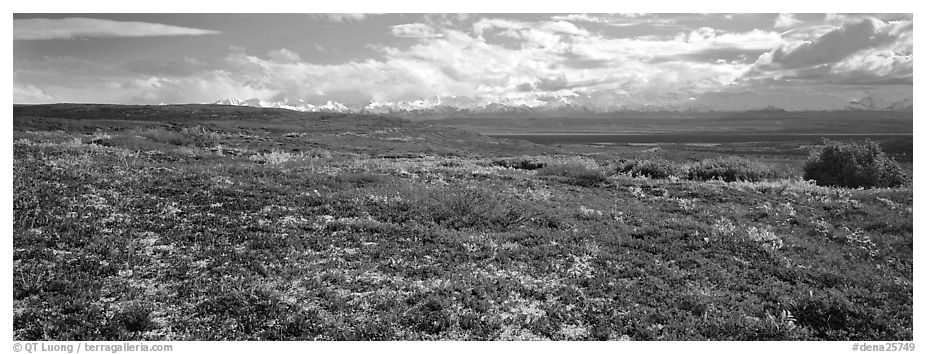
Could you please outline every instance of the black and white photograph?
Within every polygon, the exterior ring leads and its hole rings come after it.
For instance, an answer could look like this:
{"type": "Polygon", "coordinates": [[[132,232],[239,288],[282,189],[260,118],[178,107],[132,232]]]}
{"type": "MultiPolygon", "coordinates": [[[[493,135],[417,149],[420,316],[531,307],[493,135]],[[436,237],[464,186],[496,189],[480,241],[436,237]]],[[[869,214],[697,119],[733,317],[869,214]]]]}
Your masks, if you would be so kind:
{"type": "Polygon", "coordinates": [[[12,12],[12,126],[9,134],[12,195],[12,342],[15,352],[77,352],[182,351],[184,342],[329,342],[411,342],[610,341],[607,351],[619,350],[623,342],[752,342],[829,342],[836,351],[914,351],[913,318],[913,13],[628,13],[615,4],[612,12],[394,12],[390,13],[12,12]]]}

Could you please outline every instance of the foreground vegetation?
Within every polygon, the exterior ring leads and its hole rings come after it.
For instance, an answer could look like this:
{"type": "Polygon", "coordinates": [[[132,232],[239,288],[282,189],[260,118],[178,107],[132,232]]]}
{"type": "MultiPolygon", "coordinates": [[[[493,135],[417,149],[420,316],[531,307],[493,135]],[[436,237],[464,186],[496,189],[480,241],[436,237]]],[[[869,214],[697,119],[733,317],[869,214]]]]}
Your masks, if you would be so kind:
{"type": "MultiPolygon", "coordinates": [[[[739,166],[735,159],[694,164],[680,169],[654,161],[600,161],[564,153],[507,156],[455,147],[416,156],[388,156],[333,144],[309,147],[292,139],[322,140],[319,131],[290,126],[270,131],[191,122],[165,127],[123,127],[111,130],[99,122],[86,122],[101,131],[45,129],[19,122],[14,133],[14,338],[18,340],[542,340],[912,340],[912,187],[864,189],[824,187],[747,165],[750,178],[699,177],[690,171],[717,171],[719,166],[739,166]]],[[[414,127],[391,130],[387,141],[414,144],[421,132],[414,127]]]]}

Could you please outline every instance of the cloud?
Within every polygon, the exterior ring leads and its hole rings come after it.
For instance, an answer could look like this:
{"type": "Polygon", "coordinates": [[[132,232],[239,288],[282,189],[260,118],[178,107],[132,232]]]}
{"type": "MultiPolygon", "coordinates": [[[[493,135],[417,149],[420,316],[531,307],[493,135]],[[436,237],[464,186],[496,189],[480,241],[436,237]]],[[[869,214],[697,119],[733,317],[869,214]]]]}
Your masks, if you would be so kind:
{"type": "Polygon", "coordinates": [[[847,23],[841,28],[837,28],[814,39],[789,44],[781,47],[772,52],[769,63],[788,69],[799,68],[831,63],[835,63],[861,50],[889,45],[899,38],[902,31],[912,31],[912,24],[909,29],[902,23],[886,23],[880,20],[872,18],[867,18],[861,22],[847,23]]]}
{"type": "Polygon", "coordinates": [[[13,102],[23,104],[50,103],[55,102],[53,97],[34,85],[30,84],[21,85],[14,83],[13,90],[13,102]]]}
{"type": "Polygon", "coordinates": [[[557,21],[585,22],[594,23],[611,23],[607,19],[600,17],[596,16],[592,16],[582,13],[584,14],[577,14],[561,15],[551,16],[551,19],[557,21]]]}
{"type": "Polygon", "coordinates": [[[172,78],[155,76],[117,77],[101,79],[83,79],[79,82],[69,83],[51,83],[40,85],[22,84],[14,83],[14,103],[45,103],[64,102],[87,103],[140,104],[176,103],[194,103],[213,102],[221,98],[238,97],[246,97],[269,98],[279,94],[279,92],[242,81],[232,73],[220,70],[197,73],[187,77],[172,78]]]}
{"type": "Polygon", "coordinates": [[[706,62],[717,62],[719,61],[733,63],[752,63],[761,55],[767,52],[767,49],[744,49],[736,48],[723,47],[719,48],[711,48],[688,53],[659,57],[654,58],[652,62],[667,61],[683,61],[706,62]]]}
{"type": "Polygon", "coordinates": [[[286,63],[298,62],[302,59],[299,54],[285,48],[281,48],[281,49],[268,52],[268,57],[272,60],[277,62],[286,63]]]}
{"type": "Polygon", "coordinates": [[[782,13],[775,19],[774,27],[779,29],[784,28],[792,28],[802,23],[801,21],[795,18],[794,14],[786,13],[782,13]]]}
{"type": "Polygon", "coordinates": [[[542,30],[554,33],[561,33],[565,34],[581,36],[586,36],[590,34],[587,30],[578,28],[575,24],[567,21],[556,21],[554,22],[545,22],[540,26],[540,30],[542,30]]]}
{"type": "Polygon", "coordinates": [[[703,27],[689,32],[683,32],[671,37],[663,38],[605,38],[596,36],[584,37],[574,37],[567,50],[579,58],[627,62],[631,60],[658,61],[664,61],[668,58],[676,58],[673,60],[685,60],[697,57],[699,61],[711,61],[708,56],[735,52],[748,55],[757,51],[766,51],[778,48],[784,41],[778,33],[770,31],[754,30],[747,32],[726,32],[707,27],[703,27]]]}
{"type": "Polygon", "coordinates": [[[436,32],[434,28],[426,24],[420,23],[412,23],[410,24],[404,24],[391,26],[390,31],[393,36],[408,38],[438,38],[444,36],[441,34],[436,32]]]}
{"type": "Polygon", "coordinates": [[[313,14],[313,16],[319,17],[328,21],[335,22],[360,22],[365,20],[369,18],[370,14],[358,13],[325,13],[323,14],[313,14]]]}
{"type": "Polygon", "coordinates": [[[590,35],[588,31],[580,28],[571,22],[563,20],[549,21],[545,21],[536,23],[497,18],[483,18],[473,24],[473,31],[477,36],[482,37],[488,30],[495,29],[499,29],[506,33],[511,33],[525,31],[545,32],[547,34],[565,34],[570,35],[585,36],[590,35]]]}
{"type": "MultiPolygon", "coordinates": [[[[189,58],[170,60],[139,60],[127,63],[105,64],[84,59],[61,57],[14,61],[14,98],[17,102],[50,100],[83,102],[140,103],[212,102],[226,98],[303,101],[319,105],[331,100],[357,107],[373,102],[395,102],[454,96],[482,104],[497,102],[532,105],[569,100],[599,108],[628,103],[659,106],[666,102],[685,102],[706,92],[726,92],[733,89],[766,92],[762,85],[782,87],[800,85],[909,85],[912,81],[912,20],[889,21],[864,18],[837,24],[799,16],[804,22],[782,33],[770,27],[775,15],[766,16],[765,29],[743,31],[706,27],[649,36],[616,37],[585,20],[590,15],[565,15],[539,19],[474,17],[463,19],[441,16],[389,27],[391,36],[416,40],[368,44],[376,55],[327,64],[310,63],[293,50],[283,48],[254,54],[241,47],[230,47],[222,59],[207,64],[189,58]]],[[[660,18],[650,14],[621,19],[607,14],[609,20],[673,22],[671,18],[660,18]]]]}
{"type": "Polygon", "coordinates": [[[185,77],[171,76],[172,63],[137,63],[131,72],[104,82],[85,77],[69,87],[58,85],[38,86],[57,99],[73,99],[81,86],[102,102],[209,102],[229,97],[246,98],[302,100],[319,105],[330,99],[350,105],[364,105],[370,102],[392,102],[438,96],[468,97],[479,102],[519,102],[523,104],[535,104],[578,95],[609,91],[640,94],[678,90],[699,91],[718,88],[731,83],[745,70],[747,66],[683,61],[667,62],[648,62],[656,54],[694,53],[716,47],[754,46],[752,42],[762,40],[764,33],[724,33],[708,29],[663,41],[615,39],[589,33],[569,21],[482,21],[484,35],[492,37],[507,36],[521,45],[509,46],[487,41],[471,32],[414,23],[393,27],[396,34],[420,39],[409,47],[379,47],[379,59],[359,59],[341,63],[324,65],[307,62],[288,49],[272,50],[263,56],[249,54],[242,48],[231,48],[218,67],[207,70],[190,70],[185,77]]]}
{"type": "Polygon", "coordinates": [[[59,80],[63,77],[101,77],[110,76],[124,72],[124,68],[111,65],[106,65],[96,61],[69,56],[43,56],[43,57],[32,59],[16,59],[14,62],[14,73],[19,76],[28,77],[32,78],[37,77],[47,78],[50,80],[59,80]]]}
{"type": "Polygon", "coordinates": [[[156,23],[119,21],[102,19],[82,18],[64,18],[60,19],[14,19],[14,40],[42,40],[88,38],[125,37],[181,36],[190,36],[219,34],[219,31],[182,27],[156,23]]]}
{"type": "Polygon", "coordinates": [[[837,81],[843,84],[913,84],[913,59],[912,54],[899,54],[889,49],[871,49],[859,52],[833,65],[830,71],[834,77],[833,81],[837,81]]]}
{"type": "Polygon", "coordinates": [[[786,40],[780,47],[759,56],[754,65],[744,77],[744,81],[760,83],[767,85],[885,85],[911,85],[913,80],[913,59],[912,20],[902,18],[888,21],[873,17],[856,15],[848,16],[827,16],[825,21],[832,24],[795,29],[782,34],[786,40]]]}

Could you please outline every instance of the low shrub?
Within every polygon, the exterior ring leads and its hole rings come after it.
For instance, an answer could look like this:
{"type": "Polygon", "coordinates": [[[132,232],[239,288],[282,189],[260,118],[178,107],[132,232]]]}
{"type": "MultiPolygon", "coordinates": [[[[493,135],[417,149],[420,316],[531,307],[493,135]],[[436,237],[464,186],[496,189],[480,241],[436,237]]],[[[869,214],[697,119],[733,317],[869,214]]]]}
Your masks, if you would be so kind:
{"type": "Polygon", "coordinates": [[[499,199],[493,194],[481,189],[466,187],[462,188],[434,190],[427,193],[424,199],[419,202],[419,212],[435,223],[447,228],[457,230],[470,228],[481,229],[485,228],[494,229],[505,229],[522,221],[528,216],[523,214],[524,210],[504,199],[499,199]]]}
{"type": "Polygon", "coordinates": [[[534,158],[527,156],[522,157],[506,158],[492,160],[494,165],[503,167],[510,168],[525,170],[536,170],[545,167],[547,164],[534,158]]]}
{"type": "Polygon", "coordinates": [[[148,129],[140,132],[138,135],[156,142],[167,143],[173,145],[180,146],[213,147],[219,144],[220,136],[216,133],[199,126],[192,128],[185,128],[180,131],[172,131],[164,129],[148,129]]]}
{"type": "Polygon", "coordinates": [[[804,179],[814,180],[821,186],[836,186],[852,188],[865,187],[893,187],[906,185],[910,183],[910,179],[896,161],[892,160],[884,153],[876,142],[868,140],[862,143],[846,143],[824,140],[823,145],[812,151],[804,167],[804,179]]]}
{"type": "Polygon", "coordinates": [[[537,172],[538,176],[549,176],[560,177],[563,182],[574,185],[584,187],[592,187],[604,182],[607,180],[607,176],[598,168],[593,168],[583,164],[575,163],[559,163],[555,164],[551,164],[539,169],[537,172]]]}
{"type": "Polygon", "coordinates": [[[149,151],[163,149],[169,146],[135,135],[128,134],[126,135],[117,135],[109,137],[102,137],[91,139],[90,143],[102,146],[123,148],[135,151],[149,151]]]}
{"type": "Polygon", "coordinates": [[[654,179],[667,179],[673,176],[680,177],[684,177],[686,171],[684,167],[671,161],[659,159],[655,160],[638,160],[620,161],[615,164],[613,171],[617,173],[622,173],[629,174],[634,177],[643,176],[654,179]]]}
{"type": "Polygon", "coordinates": [[[739,157],[731,156],[704,160],[691,165],[688,170],[687,177],[692,180],[713,180],[717,179],[729,182],[740,181],[748,181],[753,182],[782,177],[779,173],[768,166],[758,162],[739,157]]]}

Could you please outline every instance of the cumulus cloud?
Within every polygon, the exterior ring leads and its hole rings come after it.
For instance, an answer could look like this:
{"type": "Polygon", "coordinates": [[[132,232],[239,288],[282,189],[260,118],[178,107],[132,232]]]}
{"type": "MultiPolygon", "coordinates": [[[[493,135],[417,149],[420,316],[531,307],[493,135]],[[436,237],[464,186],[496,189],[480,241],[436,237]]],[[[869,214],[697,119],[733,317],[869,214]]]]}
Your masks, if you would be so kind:
{"type": "Polygon", "coordinates": [[[584,14],[556,15],[551,17],[552,20],[561,21],[581,22],[598,23],[610,23],[607,19],[597,16],[592,16],[582,13],[584,14]]]}
{"type": "Polygon", "coordinates": [[[885,21],[876,17],[842,16],[828,16],[824,22],[837,23],[842,26],[821,25],[788,31],[783,34],[788,40],[779,47],[760,56],[746,76],[750,79],[759,78],[776,82],[800,82],[804,84],[879,85],[911,84],[913,67],[912,52],[912,20],[901,20],[885,21]]]}
{"type": "Polygon", "coordinates": [[[798,44],[780,48],[774,51],[771,59],[773,63],[779,64],[786,68],[796,68],[837,62],[862,49],[870,48],[893,42],[898,37],[890,32],[890,26],[876,19],[869,18],[859,22],[846,24],[844,27],[833,30],[811,41],[804,41],[798,44]]]}
{"type": "Polygon", "coordinates": [[[680,33],[672,37],[662,39],[640,38],[603,38],[599,37],[577,38],[569,45],[569,51],[580,58],[590,59],[627,61],[631,60],[664,61],[668,58],[685,59],[689,57],[706,57],[714,54],[736,52],[735,57],[742,53],[752,57],[756,51],[767,51],[780,46],[784,42],[778,33],[771,31],[754,30],[747,32],[737,33],[720,31],[707,27],[703,27],[692,31],[680,33]]]}
{"type": "Polygon", "coordinates": [[[833,65],[830,72],[835,76],[834,80],[846,84],[913,84],[913,59],[912,54],[899,54],[889,49],[872,49],[859,52],[833,65]]]}
{"type": "Polygon", "coordinates": [[[297,62],[301,60],[301,58],[299,54],[285,48],[281,48],[281,49],[268,52],[268,57],[272,60],[279,62],[286,63],[297,62]]]}
{"type": "Polygon", "coordinates": [[[397,37],[414,38],[436,38],[444,36],[434,30],[436,29],[426,24],[420,23],[412,23],[410,24],[404,24],[391,26],[390,29],[391,34],[397,37]]]}
{"type": "Polygon", "coordinates": [[[40,40],[109,37],[142,37],[165,36],[189,36],[219,34],[221,32],[210,30],[175,26],[157,23],[122,21],[102,19],[83,18],[39,19],[14,19],[14,40],[40,40]]]}
{"type": "MultiPolygon", "coordinates": [[[[827,83],[834,85],[871,85],[908,84],[912,82],[912,20],[884,20],[864,18],[837,24],[800,17],[807,21],[781,33],[769,27],[742,32],[704,27],[645,37],[616,37],[586,29],[588,15],[563,15],[531,21],[505,18],[429,19],[387,27],[392,36],[416,40],[371,45],[378,55],[326,64],[309,63],[293,50],[283,48],[254,54],[241,47],[230,48],[225,56],[206,64],[191,58],[180,60],[140,60],[112,67],[76,59],[50,58],[34,62],[17,61],[14,66],[14,100],[25,102],[57,101],[130,103],[209,102],[232,97],[250,99],[304,101],[318,105],[330,100],[361,107],[371,102],[391,102],[455,96],[483,104],[493,102],[533,105],[567,99],[594,107],[612,105],[616,102],[641,102],[686,101],[707,92],[754,88],[777,82],[827,83]],[[59,77],[69,77],[66,84],[59,77]]],[[[640,21],[670,21],[647,14],[626,19],[640,21]]]]}
{"type": "Polygon", "coordinates": [[[512,33],[516,31],[525,31],[544,32],[548,34],[565,34],[570,35],[585,36],[589,34],[587,30],[579,28],[571,22],[563,20],[547,21],[536,23],[498,18],[483,18],[473,24],[473,31],[477,36],[482,37],[486,31],[493,29],[499,29],[506,33],[512,33]]]}
{"type": "Polygon", "coordinates": [[[35,85],[29,84],[21,85],[23,84],[14,84],[13,89],[13,102],[18,103],[26,104],[49,103],[53,103],[55,102],[53,97],[35,85]]]}
{"type": "Polygon", "coordinates": [[[332,22],[358,22],[363,21],[369,18],[370,14],[358,13],[326,13],[322,14],[315,14],[315,16],[319,17],[332,22]]]}
{"type": "MultiPolygon", "coordinates": [[[[221,61],[221,67],[208,71],[191,72],[187,77],[170,76],[163,64],[136,64],[133,73],[144,75],[115,80],[119,85],[97,91],[114,95],[109,100],[135,100],[149,103],[187,101],[209,102],[228,97],[303,100],[313,103],[335,100],[346,104],[363,105],[371,101],[390,102],[437,96],[470,97],[481,102],[497,102],[501,100],[534,103],[602,91],[631,92],[670,90],[698,91],[717,88],[734,81],[746,66],[682,61],[668,62],[649,62],[654,53],[690,53],[714,47],[752,47],[765,33],[734,34],[705,29],[660,43],[644,40],[606,38],[590,33],[569,21],[549,21],[531,22],[496,19],[482,19],[474,26],[480,33],[444,28],[439,30],[424,24],[416,23],[392,27],[395,35],[421,39],[408,48],[381,47],[381,59],[354,60],[342,63],[324,65],[307,62],[289,49],[278,49],[261,56],[249,54],[242,48],[233,48],[221,61]],[[514,47],[486,41],[482,34],[514,38],[520,45],[514,47]]],[[[51,90],[56,97],[67,97],[73,90],[51,90]]],[[[100,85],[89,81],[85,86],[100,85]]]]}
{"type": "Polygon", "coordinates": [[[802,23],[801,21],[795,18],[794,14],[786,13],[780,13],[774,22],[774,27],[779,29],[784,28],[792,28],[802,23]]]}
{"type": "Polygon", "coordinates": [[[846,23],[843,27],[834,29],[813,39],[790,43],[777,49],[765,58],[765,62],[761,64],[788,69],[802,68],[825,64],[837,63],[859,51],[875,48],[880,48],[892,45],[900,38],[907,38],[912,26],[902,22],[887,23],[874,18],[868,18],[858,22],[846,23]]]}

